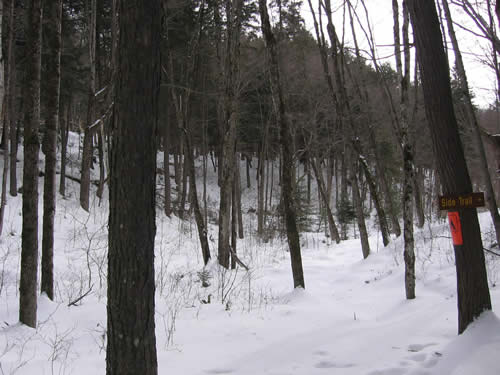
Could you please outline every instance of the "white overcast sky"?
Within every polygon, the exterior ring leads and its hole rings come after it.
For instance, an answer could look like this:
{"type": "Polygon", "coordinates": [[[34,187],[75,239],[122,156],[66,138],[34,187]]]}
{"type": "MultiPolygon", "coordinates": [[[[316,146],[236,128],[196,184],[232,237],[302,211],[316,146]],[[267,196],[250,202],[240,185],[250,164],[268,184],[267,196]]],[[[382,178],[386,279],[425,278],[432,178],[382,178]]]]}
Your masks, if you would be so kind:
{"type": "MultiPolygon", "coordinates": [[[[489,52],[489,45],[485,41],[456,27],[455,28],[466,67],[469,83],[475,95],[475,104],[481,107],[486,107],[495,101],[495,94],[496,80],[493,70],[480,62],[480,58],[473,54],[480,54],[484,56],[489,52]]],[[[365,0],[369,13],[370,20],[373,30],[377,47],[377,53],[379,58],[389,56],[388,60],[394,67],[393,46],[393,33],[392,0],[365,0]]],[[[451,12],[455,22],[465,23],[468,27],[472,28],[476,27],[469,20],[467,16],[461,11],[452,6],[451,12]]],[[[308,3],[304,0],[302,8],[307,27],[314,36],[313,25],[308,3]]],[[[342,9],[335,14],[335,21],[338,34],[342,29],[342,9]]],[[[367,47],[367,43],[360,39],[364,38],[360,31],[357,36],[361,48],[367,47]]],[[[348,27],[348,21],[346,21],[346,38],[347,44],[353,44],[349,42],[350,30],[348,27]]],[[[332,0],[332,5],[333,9],[338,8],[343,2],[332,0]]],[[[364,12],[360,5],[360,20],[365,20],[364,12]]],[[[454,66],[454,56],[451,52],[450,57],[450,66],[454,66]]],[[[448,34],[445,39],[449,40],[448,34]]],[[[317,4],[316,0],[312,2],[317,4]]]]}

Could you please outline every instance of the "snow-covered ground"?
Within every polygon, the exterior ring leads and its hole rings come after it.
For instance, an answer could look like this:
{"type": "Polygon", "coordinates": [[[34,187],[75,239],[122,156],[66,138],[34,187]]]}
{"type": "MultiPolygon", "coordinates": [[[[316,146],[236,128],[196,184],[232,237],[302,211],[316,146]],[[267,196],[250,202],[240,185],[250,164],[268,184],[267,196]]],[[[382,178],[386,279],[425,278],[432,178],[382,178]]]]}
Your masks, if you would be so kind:
{"type": "MultiPolygon", "coordinates": [[[[494,312],[485,313],[461,335],[457,336],[456,286],[453,250],[446,221],[437,222],[416,231],[417,263],[417,299],[410,301],[405,300],[402,239],[394,239],[386,249],[372,228],[370,240],[372,254],[363,261],[359,240],[353,239],[334,245],[322,233],[304,233],[301,238],[306,286],[306,290],[293,290],[289,255],[279,237],[264,243],[255,235],[256,215],[248,212],[244,216],[246,238],[238,243],[238,251],[250,270],[223,271],[212,262],[204,273],[195,223],[166,217],[158,210],[156,256],[156,328],[159,374],[309,375],[322,374],[398,375],[411,374],[459,375],[463,374],[500,375],[500,322],[494,312]],[[208,288],[201,287],[201,278],[211,283],[208,288]]],[[[76,182],[68,181],[68,190],[72,195],[66,199],[58,198],[55,257],[56,303],[40,296],[36,330],[18,324],[18,288],[21,223],[21,197],[9,198],[6,215],[4,233],[0,239],[0,374],[105,374],[107,225],[107,197],[100,203],[94,200],[90,215],[78,207],[76,182]],[[89,291],[79,302],[70,304],[89,291]]],[[[499,304],[500,258],[487,255],[490,289],[494,310],[499,304]]],[[[480,217],[484,243],[492,241],[490,216],[483,213],[480,217]]],[[[208,183],[211,208],[217,208],[215,176],[208,183]]],[[[243,191],[245,210],[255,205],[255,191],[243,191]]],[[[212,226],[210,232],[212,255],[216,248],[216,228],[212,226]]]]}

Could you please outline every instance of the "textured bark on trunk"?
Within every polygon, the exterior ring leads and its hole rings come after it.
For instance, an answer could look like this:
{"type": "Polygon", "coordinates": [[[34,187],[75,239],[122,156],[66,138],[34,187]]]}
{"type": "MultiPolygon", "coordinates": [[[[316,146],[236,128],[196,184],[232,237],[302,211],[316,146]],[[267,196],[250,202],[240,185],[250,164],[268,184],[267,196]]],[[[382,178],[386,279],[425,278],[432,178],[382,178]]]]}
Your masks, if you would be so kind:
{"type": "Polygon", "coordinates": [[[19,321],[31,327],[36,327],[37,313],[37,286],[38,264],[38,164],[39,146],[38,131],[40,119],[40,89],[41,67],[41,23],[42,15],[41,0],[28,0],[27,15],[26,76],[24,91],[24,99],[26,103],[24,121],[24,155],[23,178],[22,229],[21,274],[19,292],[20,301],[19,306],[19,321]]]}
{"type": "MultiPolygon", "coordinates": [[[[453,107],[448,65],[444,51],[437,13],[434,2],[415,0],[408,0],[409,9],[413,26],[415,41],[421,73],[425,107],[441,182],[444,194],[462,194],[472,192],[472,187],[458,131],[457,123],[453,107]]],[[[480,230],[476,209],[466,209],[459,212],[462,230],[463,245],[454,245],[457,276],[458,312],[458,332],[462,333],[473,320],[485,310],[491,310],[491,303],[485,266],[485,262],[480,230]]]]}
{"type": "Polygon", "coordinates": [[[47,70],[45,74],[47,81],[46,87],[47,105],[46,109],[47,113],[44,140],[42,149],[45,155],[45,169],[43,203],[43,226],[42,249],[41,284],[41,293],[45,292],[50,300],[54,300],[54,283],[53,264],[54,242],[54,219],[56,208],[56,174],[57,152],[57,133],[59,118],[60,81],[61,75],[60,63],[61,57],[61,33],[62,11],[62,0],[56,0],[49,3],[46,26],[46,32],[48,47],[46,60],[47,64],[47,70]]]}
{"type": "Polygon", "coordinates": [[[160,79],[160,28],[161,8],[159,0],[142,1],[130,0],[119,2],[119,33],[111,157],[109,234],[108,275],[107,340],[106,375],[157,375],[157,362],[154,313],[155,309],[154,242],[156,231],[155,214],[156,144],[159,87],[160,79]]]}
{"type": "Polygon", "coordinates": [[[294,288],[305,288],[305,284],[303,272],[299,235],[296,220],[296,214],[294,205],[293,190],[294,182],[292,176],[294,168],[293,157],[293,141],[286,115],[285,105],[281,85],[278,58],[277,44],[273,33],[271,27],[268,14],[266,0],[259,0],[259,7],[262,31],[266,41],[266,45],[269,55],[269,63],[271,83],[274,101],[276,107],[277,122],[280,129],[280,139],[283,159],[281,171],[281,183],[282,203],[284,207],[285,221],[288,243],[290,252],[292,272],[294,284],[294,288]]]}

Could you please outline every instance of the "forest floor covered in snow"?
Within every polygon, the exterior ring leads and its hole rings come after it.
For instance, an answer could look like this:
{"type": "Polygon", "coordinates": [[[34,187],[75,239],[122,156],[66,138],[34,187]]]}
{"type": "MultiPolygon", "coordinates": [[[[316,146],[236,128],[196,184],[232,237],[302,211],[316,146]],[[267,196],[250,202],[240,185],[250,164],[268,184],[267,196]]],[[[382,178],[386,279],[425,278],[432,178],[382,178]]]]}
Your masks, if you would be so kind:
{"type": "MultiPolygon", "coordinates": [[[[276,236],[265,242],[257,238],[255,232],[257,217],[247,209],[256,205],[256,193],[252,190],[243,190],[245,238],[238,243],[238,254],[250,269],[222,270],[213,261],[204,269],[194,220],[182,221],[166,217],[158,209],[156,247],[156,331],[159,374],[304,375],[326,374],[389,375],[415,374],[456,375],[466,374],[499,375],[500,321],[494,311],[500,304],[500,258],[486,254],[493,311],[485,313],[461,335],[457,336],[456,280],[453,251],[447,222],[443,220],[434,222],[415,232],[417,259],[416,300],[405,300],[402,238],[394,238],[385,249],[373,223],[370,227],[371,256],[363,260],[359,239],[354,238],[353,224],[349,228],[350,239],[334,245],[323,231],[302,233],[301,240],[306,290],[293,290],[289,256],[283,238],[276,236]],[[211,284],[206,288],[202,287],[202,280],[211,284]]],[[[69,198],[63,199],[59,196],[56,217],[55,274],[56,280],[55,303],[42,296],[38,302],[38,328],[32,329],[18,324],[18,286],[21,242],[21,196],[9,198],[5,220],[4,233],[0,239],[0,374],[70,374],[74,375],[105,374],[106,330],[106,283],[108,202],[94,200],[90,214],[79,208],[76,182],[68,181],[69,198]]],[[[482,213],[480,218],[484,244],[488,247],[493,241],[493,228],[488,214],[482,213]]],[[[216,212],[218,203],[215,176],[208,183],[211,211],[216,212]]],[[[209,229],[212,257],[216,250],[217,228],[213,224],[209,229]]]]}

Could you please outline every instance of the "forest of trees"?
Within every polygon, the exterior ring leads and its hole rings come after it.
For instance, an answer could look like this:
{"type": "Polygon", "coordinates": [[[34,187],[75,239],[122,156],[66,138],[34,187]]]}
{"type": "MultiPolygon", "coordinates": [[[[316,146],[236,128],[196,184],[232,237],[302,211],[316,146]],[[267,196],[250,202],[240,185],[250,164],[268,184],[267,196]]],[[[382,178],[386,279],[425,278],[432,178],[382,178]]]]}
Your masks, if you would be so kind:
{"type": "MultiPolygon", "coordinates": [[[[438,195],[483,191],[500,244],[500,220],[497,203],[500,198],[500,148],[498,144],[500,96],[487,108],[476,108],[455,31],[457,9],[478,29],[468,37],[486,39],[491,46],[482,58],[485,70],[493,70],[500,90],[499,37],[500,8],[492,1],[442,0],[392,0],[393,56],[384,60],[379,59],[369,12],[364,1],[244,0],[133,0],[2,0],[1,28],[3,81],[1,146],[3,151],[0,234],[9,197],[22,193],[22,244],[19,322],[36,327],[39,249],[41,253],[41,291],[53,300],[54,215],[58,196],[67,199],[66,179],[78,182],[81,209],[92,210],[91,202],[109,195],[108,329],[107,374],[157,374],[154,326],[154,257],[155,219],[159,214],[195,221],[204,265],[214,258],[224,268],[247,267],[238,256],[238,242],[244,235],[241,195],[245,187],[256,186],[256,233],[263,242],[279,234],[286,238],[290,255],[294,287],[307,287],[301,259],[300,232],[306,230],[313,184],[317,186],[320,207],[316,220],[323,222],[329,237],[338,244],[349,237],[348,225],[356,223],[364,259],[370,256],[366,219],[373,212],[385,247],[395,237],[404,236],[406,298],[415,299],[414,227],[445,217],[437,205],[438,195]],[[220,192],[219,208],[213,221],[207,209],[207,169],[216,170],[220,192]],[[78,133],[82,142],[77,175],[68,171],[67,145],[70,132],[78,133]],[[216,247],[210,247],[206,228],[213,223],[218,227],[216,247]],[[16,176],[20,150],[23,154],[23,176],[16,176]],[[43,222],[42,243],[38,245],[38,221],[43,222]],[[311,25],[306,26],[302,10],[311,15],[311,25]],[[43,217],[38,218],[38,203],[43,200],[43,217]],[[45,161],[43,170],[39,167],[40,147],[45,161]],[[250,179],[249,169],[257,170],[257,180],[250,179]],[[279,186],[272,185],[274,175],[279,176],[279,186]],[[273,201],[274,191],[279,190],[279,201],[273,201]],[[38,191],[43,179],[43,195],[38,191]]],[[[465,244],[455,246],[458,292],[459,334],[483,311],[491,309],[482,243],[475,209],[460,210],[465,244]]]]}

